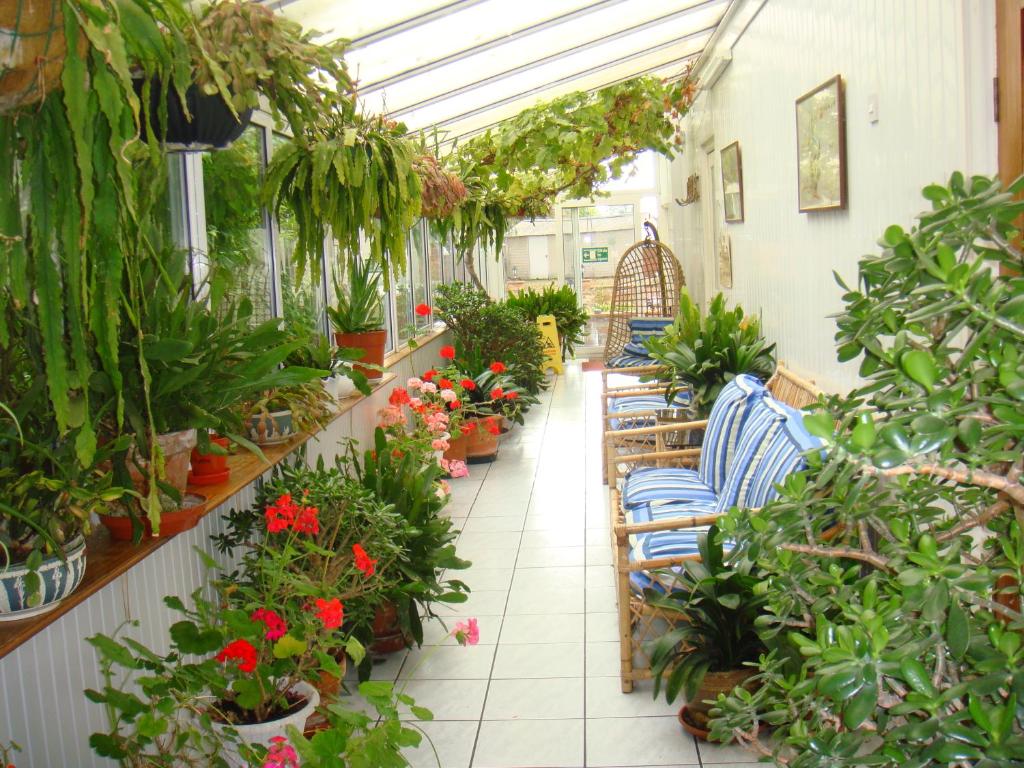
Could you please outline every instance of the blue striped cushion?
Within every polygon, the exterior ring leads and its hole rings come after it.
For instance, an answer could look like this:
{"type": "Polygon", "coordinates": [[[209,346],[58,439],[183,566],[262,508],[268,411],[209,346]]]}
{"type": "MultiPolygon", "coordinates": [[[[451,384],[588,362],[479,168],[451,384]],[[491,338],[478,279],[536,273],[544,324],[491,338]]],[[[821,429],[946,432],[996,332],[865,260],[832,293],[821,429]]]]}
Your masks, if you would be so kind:
{"type": "Polygon", "coordinates": [[[750,375],[742,374],[737,376],[723,388],[713,406],[703,440],[698,473],[701,481],[718,493],[724,486],[731,462],[747,417],[753,404],[766,396],[767,392],[762,384],[750,375]]]}
{"type": "Polygon", "coordinates": [[[652,336],[660,335],[664,333],[665,328],[672,324],[674,318],[670,317],[646,317],[642,318],[634,318],[629,321],[630,342],[636,345],[643,347],[646,340],[652,336]]]}
{"type": "Polygon", "coordinates": [[[684,468],[670,468],[642,467],[630,471],[627,475],[623,486],[622,499],[623,506],[629,510],[653,501],[697,501],[714,503],[717,499],[713,489],[707,486],[698,476],[695,470],[684,468]]]}
{"type": "Polygon", "coordinates": [[[652,502],[641,504],[627,510],[629,522],[634,523],[643,523],[681,517],[695,517],[718,513],[717,503],[712,500],[690,501],[652,502]]]}
{"type": "Polygon", "coordinates": [[[654,361],[648,357],[642,357],[626,354],[620,354],[607,361],[607,367],[612,368],[627,368],[652,365],[654,361]]]}
{"type": "Polygon", "coordinates": [[[764,407],[772,410],[774,417],[768,429],[759,434],[752,430],[745,430],[738,447],[726,486],[719,498],[719,511],[724,512],[734,505],[746,508],[759,508],[778,496],[777,485],[782,483],[789,474],[806,469],[805,455],[808,451],[821,449],[824,443],[809,434],[804,426],[802,413],[771,398],[765,398],[764,407]]]}
{"type": "MultiPolygon", "coordinates": [[[[617,398],[610,401],[608,409],[609,415],[613,414],[625,416],[621,419],[615,418],[609,421],[610,428],[614,430],[646,427],[655,425],[655,417],[650,415],[631,418],[624,417],[630,413],[643,412],[648,412],[669,407],[662,393],[653,395],[640,395],[617,398]]],[[[681,391],[676,396],[673,402],[673,407],[684,407],[688,405],[690,400],[690,391],[681,391]]]]}
{"type": "Polygon", "coordinates": [[[649,357],[649,353],[646,347],[643,343],[637,343],[632,341],[625,344],[623,348],[623,353],[639,357],[649,357]]]}
{"type": "MultiPolygon", "coordinates": [[[[630,551],[630,561],[647,560],[664,557],[681,556],[699,556],[698,537],[709,530],[708,526],[680,530],[650,533],[637,536],[630,551]]],[[[653,581],[644,571],[631,572],[631,587],[638,591],[652,587],[662,592],[665,588],[653,581]]],[[[726,553],[732,549],[732,543],[727,540],[722,543],[726,553]]],[[[681,568],[673,567],[670,571],[679,572],[681,568]]]]}

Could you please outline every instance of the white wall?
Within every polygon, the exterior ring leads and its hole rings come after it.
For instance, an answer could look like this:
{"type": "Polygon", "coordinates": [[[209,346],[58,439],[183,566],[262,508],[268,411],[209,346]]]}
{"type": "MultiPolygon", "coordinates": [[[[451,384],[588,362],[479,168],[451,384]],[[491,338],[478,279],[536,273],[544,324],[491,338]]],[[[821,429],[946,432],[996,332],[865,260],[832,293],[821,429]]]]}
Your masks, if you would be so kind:
{"type": "MultiPolygon", "coordinates": [[[[107,768],[115,763],[95,756],[88,743],[90,733],[107,729],[103,707],[86,701],[84,688],[103,688],[96,654],[84,639],[98,633],[111,634],[124,622],[137,619],[141,626],[130,634],[154,649],[168,650],[168,626],[180,617],[162,604],[164,595],[187,597],[205,582],[205,574],[193,547],[215,554],[210,537],[227,529],[222,516],[233,508],[249,508],[255,500],[258,481],[247,486],[205,518],[195,528],[176,537],[119,578],[54,622],[0,661],[0,743],[15,740],[24,750],[14,756],[17,768],[107,768]]],[[[448,333],[422,346],[389,369],[398,376],[395,381],[366,398],[307,443],[307,459],[313,464],[321,454],[330,463],[344,438],[352,437],[367,445],[377,421],[376,412],[386,404],[390,390],[439,362],[438,349],[449,341],[448,333]]]]}
{"type": "MultiPolygon", "coordinates": [[[[683,198],[686,177],[696,170],[702,143],[712,139],[716,151],[738,139],[741,147],[746,221],[725,225],[719,200],[714,202],[719,231],[732,237],[733,289],[723,291],[750,312],[761,313],[767,338],[778,342],[780,358],[827,389],[846,390],[856,381],[856,364],[838,365],[833,346],[834,323],[827,316],[841,309],[840,290],[833,281],[832,269],[849,281],[855,279],[857,258],[876,249],[875,242],[890,222],[908,226],[925,205],[919,194],[924,184],[946,180],[953,169],[994,175],[996,168],[996,127],[993,120],[992,79],[995,73],[994,8],[990,0],[739,0],[733,23],[723,31],[716,54],[731,48],[732,62],[711,90],[702,95],[684,122],[687,150],[672,165],[672,195],[683,198]],[[798,214],[796,164],[795,99],[838,73],[846,86],[848,206],[845,211],[798,214]],[[867,108],[870,96],[877,94],[879,121],[869,122],[867,108]]],[[[705,271],[702,210],[709,200],[683,208],[671,204],[673,244],[684,265],[691,290],[699,298],[705,271]]],[[[706,282],[717,291],[717,275],[706,282]]]]}

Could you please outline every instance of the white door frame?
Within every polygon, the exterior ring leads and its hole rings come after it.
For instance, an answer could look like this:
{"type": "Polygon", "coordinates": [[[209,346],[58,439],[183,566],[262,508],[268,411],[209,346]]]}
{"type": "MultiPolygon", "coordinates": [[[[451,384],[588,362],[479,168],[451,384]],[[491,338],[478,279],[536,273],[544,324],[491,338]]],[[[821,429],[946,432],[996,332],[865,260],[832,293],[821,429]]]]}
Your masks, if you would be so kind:
{"type": "Polygon", "coordinates": [[[717,213],[718,159],[713,137],[700,146],[701,160],[701,211],[703,235],[702,242],[702,256],[703,274],[702,297],[694,297],[705,308],[718,290],[717,246],[719,230],[719,225],[717,213]]]}
{"type": "MultiPolygon", "coordinates": [[[[634,241],[643,239],[642,215],[640,201],[646,194],[639,192],[622,192],[603,197],[591,199],[575,199],[556,204],[553,214],[556,225],[557,276],[559,286],[566,283],[566,263],[564,227],[568,217],[566,213],[567,209],[604,205],[633,205],[634,241]]],[[[574,268],[576,272],[576,291],[579,296],[582,288],[582,266],[580,253],[572,254],[574,268]]]]}

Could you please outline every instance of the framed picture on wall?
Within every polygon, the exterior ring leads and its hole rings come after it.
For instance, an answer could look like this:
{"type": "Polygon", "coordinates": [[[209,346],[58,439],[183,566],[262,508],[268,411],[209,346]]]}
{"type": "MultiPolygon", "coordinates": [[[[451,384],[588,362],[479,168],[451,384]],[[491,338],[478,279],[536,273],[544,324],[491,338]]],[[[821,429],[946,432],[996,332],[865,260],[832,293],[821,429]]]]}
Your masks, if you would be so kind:
{"type": "Polygon", "coordinates": [[[841,76],[837,75],[796,100],[799,212],[845,209],[847,204],[844,90],[841,76]]]}
{"type": "Polygon", "coordinates": [[[743,222],[744,215],[743,181],[741,156],[739,142],[737,141],[720,150],[721,160],[722,184],[724,203],[725,221],[731,223],[743,222]]]}

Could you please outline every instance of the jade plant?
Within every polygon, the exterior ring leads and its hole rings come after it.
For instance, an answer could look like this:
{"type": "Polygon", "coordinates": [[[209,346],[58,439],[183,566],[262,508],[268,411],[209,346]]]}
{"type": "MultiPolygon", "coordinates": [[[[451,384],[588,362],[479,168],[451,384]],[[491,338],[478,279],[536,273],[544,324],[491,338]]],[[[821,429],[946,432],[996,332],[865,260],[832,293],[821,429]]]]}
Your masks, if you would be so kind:
{"type": "Polygon", "coordinates": [[[758,512],[734,510],[720,523],[725,534],[761,573],[767,613],[759,629],[771,652],[760,661],[760,688],[720,697],[712,738],[736,738],[780,764],[800,768],[871,765],[907,768],[940,765],[990,767],[1024,765],[1024,614],[1021,605],[1024,560],[1022,459],[1024,382],[1024,290],[1015,224],[1024,208],[1014,197],[1024,188],[1024,179],[1003,190],[997,181],[954,173],[946,185],[929,185],[923,195],[932,205],[909,231],[895,224],[883,233],[880,253],[862,258],[854,286],[837,279],[845,292],[836,337],[840,360],[859,360],[864,383],[846,396],[831,396],[804,422],[829,444],[826,456],[809,456],[809,471],[789,477],[779,498],[758,512]],[[777,728],[770,743],[758,735],[760,721],[777,728]]]}
{"type": "Polygon", "coordinates": [[[725,297],[721,293],[713,298],[704,316],[684,288],[680,298],[680,309],[674,321],[661,336],[652,336],[646,343],[647,350],[660,369],[650,377],[669,382],[665,401],[672,402],[680,388],[688,387],[691,393],[691,408],[702,417],[708,413],[722,388],[738,374],[747,373],[765,380],[771,375],[775,367],[774,344],[768,345],[762,334],[759,319],[746,315],[740,306],[727,310],[725,297]]]}

